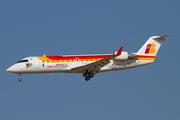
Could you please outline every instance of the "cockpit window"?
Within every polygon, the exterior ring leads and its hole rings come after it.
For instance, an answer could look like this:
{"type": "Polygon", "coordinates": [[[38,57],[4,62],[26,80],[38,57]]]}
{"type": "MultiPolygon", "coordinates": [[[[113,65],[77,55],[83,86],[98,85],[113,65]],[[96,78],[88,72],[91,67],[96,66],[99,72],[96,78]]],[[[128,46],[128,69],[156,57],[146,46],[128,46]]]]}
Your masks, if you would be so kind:
{"type": "Polygon", "coordinates": [[[28,62],[28,60],[21,60],[16,63],[27,62],[28,62]]]}

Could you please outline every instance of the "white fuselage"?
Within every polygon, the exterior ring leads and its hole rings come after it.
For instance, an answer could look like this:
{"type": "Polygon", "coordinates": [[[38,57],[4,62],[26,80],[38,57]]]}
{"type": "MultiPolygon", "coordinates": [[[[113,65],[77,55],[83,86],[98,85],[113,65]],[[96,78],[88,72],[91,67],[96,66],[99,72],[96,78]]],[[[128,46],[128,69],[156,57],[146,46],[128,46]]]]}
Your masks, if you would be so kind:
{"type": "MultiPolygon", "coordinates": [[[[76,60],[69,62],[65,61],[67,62],[47,62],[41,60],[37,57],[28,57],[21,60],[22,62],[17,63],[8,68],[7,71],[14,73],[23,74],[43,73],[58,73],[62,72],[69,73],[82,73],[80,72],[75,71],[77,70],[72,70],[72,68],[83,66],[92,63],[96,61],[87,60],[89,61],[76,60]],[[25,61],[26,60],[28,61],[25,61]]],[[[114,71],[120,70],[127,69],[140,66],[143,65],[151,63],[155,60],[135,60],[131,59],[129,60],[120,60],[122,61],[114,60],[110,60],[110,63],[109,63],[101,68],[100,68],[99,72],[114,71]]]]}

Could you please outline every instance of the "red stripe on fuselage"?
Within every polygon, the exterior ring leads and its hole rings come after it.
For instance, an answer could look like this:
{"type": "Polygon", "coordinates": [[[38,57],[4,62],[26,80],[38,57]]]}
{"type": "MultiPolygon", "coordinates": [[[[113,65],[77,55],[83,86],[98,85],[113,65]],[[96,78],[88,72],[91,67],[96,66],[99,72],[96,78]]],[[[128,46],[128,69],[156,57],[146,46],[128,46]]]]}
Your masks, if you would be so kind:
{"type": "Polygon", "coordinates": [[[86,56],[45,56],[48,58],[52,60],[65,60],[78,59],[101,59],[106,58],[110,56],[113,56],[111,55],[88,55],[86,56]]]}
{"type": "MultiPolygon", "coordinates": [[[[52,60],[65,60],[80,59],[103,59],[108,57],[113,55],[83,55],[85,56],[81,55],[83,56],[45,56],[48,58],[52,60]]],[[[137,55],[138,58],[156,58],[156,56],[149,56],[141,55],[137,55]]]]}
{"type": "Polygon", "coordinates": [[[147,56],[141,55],[137,55],[138,58],[156,58],[156,56],[147,56]]]}

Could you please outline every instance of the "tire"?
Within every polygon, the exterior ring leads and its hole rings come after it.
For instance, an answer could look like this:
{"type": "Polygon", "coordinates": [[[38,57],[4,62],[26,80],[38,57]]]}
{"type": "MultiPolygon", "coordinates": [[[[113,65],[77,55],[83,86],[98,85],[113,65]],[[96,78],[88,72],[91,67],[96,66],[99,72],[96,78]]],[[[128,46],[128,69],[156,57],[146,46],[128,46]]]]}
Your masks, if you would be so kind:
{"type": "Polygon", "coordinates": [[[90,79],[89,75],[88,77],[87,75],[85,78],[86,81],[89,81],[90,79]]]}
{"type": "Polygon", "coordinates": [[[94,75],[95,74],[91,73],[89,74],[90,78],[94,77],[94,75]]]}
{"type": "Polygon", "coordinates": [[[22,78],[19,78],[19,82],[23,81],[22,80],[22,78]]]}

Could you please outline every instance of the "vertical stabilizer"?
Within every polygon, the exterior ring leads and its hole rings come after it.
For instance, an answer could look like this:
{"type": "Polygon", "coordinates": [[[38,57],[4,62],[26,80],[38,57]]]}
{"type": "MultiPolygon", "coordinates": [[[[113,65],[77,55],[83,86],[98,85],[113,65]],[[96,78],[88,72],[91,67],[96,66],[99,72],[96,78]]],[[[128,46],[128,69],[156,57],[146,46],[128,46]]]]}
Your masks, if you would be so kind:
{"type": "Polygon", "coordinates": [[[137,55],[147,55],[156,56],[157,53],[162,43],[165,39],[167,37],[171,35],[172,34],[167,34],[169,35],[159,36],[153,36],[149,38],[145,44],[141,47],[137,53],[137,55]]]}

